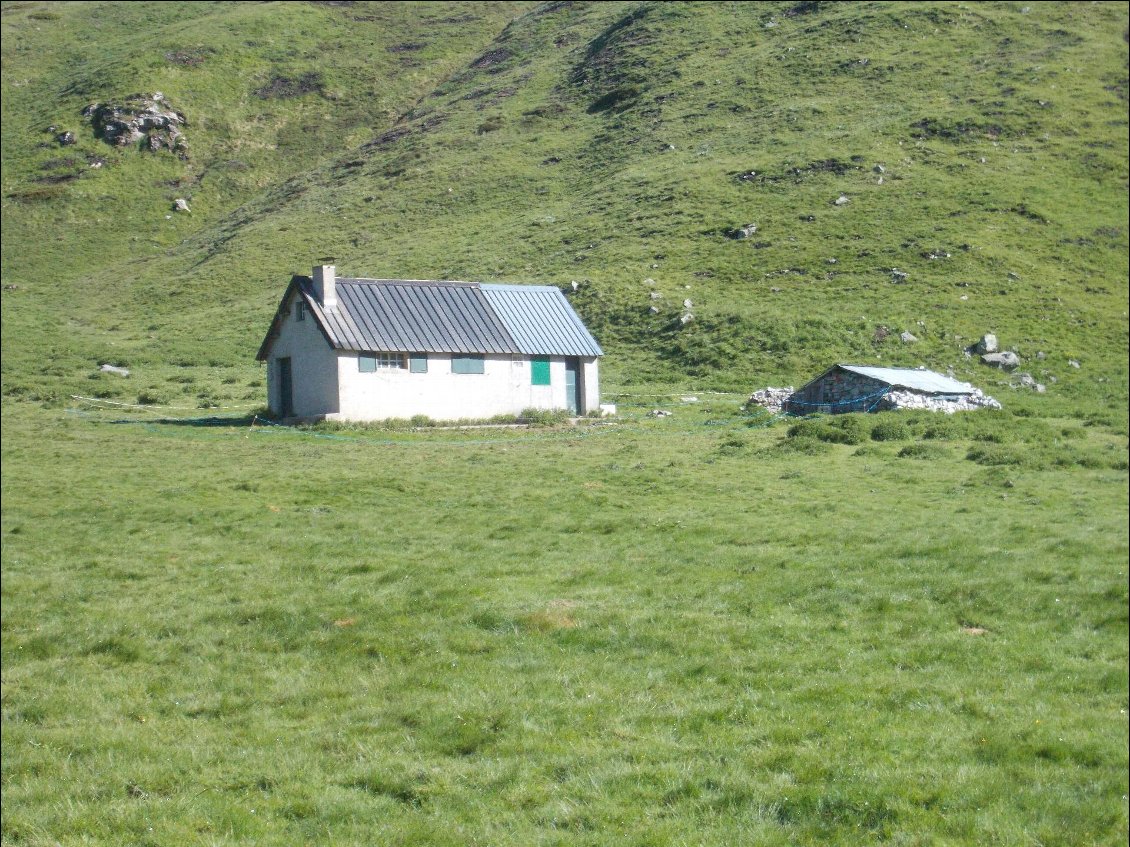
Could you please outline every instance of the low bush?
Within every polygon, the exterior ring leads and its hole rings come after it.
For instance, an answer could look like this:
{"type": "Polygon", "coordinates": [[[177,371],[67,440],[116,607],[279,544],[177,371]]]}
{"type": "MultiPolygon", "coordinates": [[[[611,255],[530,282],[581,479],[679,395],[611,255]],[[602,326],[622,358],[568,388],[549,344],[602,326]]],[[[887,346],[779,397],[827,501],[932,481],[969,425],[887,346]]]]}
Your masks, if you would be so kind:
{"type": "Polygon", "coordinates": [[[912,434],[910,428],[902,421],[893,417],[885,417],[873,426],[870,433],[871,440],[878,441],[900,441],[909,439],[912,434]]]}
{"type": "Polygon", "coordinates": [[[950,455],[950,451],[944,447],[934,444],[917,442],[905,446],[897,453],[898,457],[931,460],[944,459],[950,455]]]}
{"type": "Polygon", "coordinates": [[[551,410],[528,408],[521,412],[518,420],[531,426],[551,426],[563,424],[570,419],[570,413],[566,410],[559,409],[551,410]]]}
{"type": "Polygon", "coordinates": [[[812,438],[823,442],[855,445],[865,443],[870,436],[870,429],[863,414],[848,414],[832,417],[819,417],[802,420],[789,428],[788,438],[812,438]]]}

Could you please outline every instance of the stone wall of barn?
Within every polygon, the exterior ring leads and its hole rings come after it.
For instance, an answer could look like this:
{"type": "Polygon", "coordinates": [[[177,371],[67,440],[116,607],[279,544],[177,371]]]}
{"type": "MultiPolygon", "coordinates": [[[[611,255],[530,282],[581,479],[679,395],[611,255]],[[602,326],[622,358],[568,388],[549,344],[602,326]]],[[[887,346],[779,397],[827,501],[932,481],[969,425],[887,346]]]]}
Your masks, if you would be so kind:
{"type": "Polygon", "coordinates": [[[851,412],[863,412],[880,408],[876,403],[882,399],[880,395],[888,386],[884,382],[839,368],[834,368],[794,393],[785,404],[784,409],[787,413],[796,415],[817,414],[837,414],[851,412]]]}

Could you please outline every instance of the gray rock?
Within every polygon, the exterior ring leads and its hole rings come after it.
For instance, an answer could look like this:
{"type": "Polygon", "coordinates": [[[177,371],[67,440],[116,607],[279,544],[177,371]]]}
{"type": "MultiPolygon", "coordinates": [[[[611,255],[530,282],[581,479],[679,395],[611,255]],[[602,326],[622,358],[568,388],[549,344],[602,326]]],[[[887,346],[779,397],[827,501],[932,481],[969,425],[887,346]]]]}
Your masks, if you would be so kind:
{"type": "Polygon", "coordinates": [[[653,291],[649,293],[649,298],[652,300],[657,300],[661,299],[663,295],[659,292],[653,291]]]}
{"type": "Polygon", "coordinates": [[[162,94],[158,92],[149,97],[142,95],[134,95],[117,104],[92,103],[81,112],[92,124],[96,135],[111,145],[124,147],[146,139],[146,148],[152,151],[168,149],[183,157],[187,156],[187,142],[179,128],[186,124],[185,116],[170,106],[162,94]]]}
{"type": "Polygon", "coordinates": [[[757,233],[758,229],[757,225],[751,223],[737,228],[729,232],[729,237],[739,240],[748,238],[757,233]]]}
{"type": "Polygon", "coordinates": [[[684,299],[683,304],[684,309],[689,310],[693,308],[693,302],[689,299],[684,299]]]}
{"type": "Polygon", "coordinates": [[[1043,362],[1046,358],[1046,353],[1043,351],[1038,351],[1036,355],[1036,359],[1043,362]]]}
{"type": "Polygon", "coordinates": [[[1019,366],[1020,362],[1020,357],[1014,352],[1006,351],[1004,352],[983,354],[981,357],[981,363],[988,365],[1004,370],[1011,370],[1019,366]]]}
{"type": "Polygon", "coordinates": [[[878,174],[884,174],[886,170],[885,166],[881,164],[876,164],[873,169],[874,172],[878,174]]]}
{"type": "Polygon", "coordinates": [[[73,132],[69,131],[64,131],[56,136],[58,143],[63,146],[74,145],[77,140],[73,132]]]}
{"type": "Polygon", "coordinates": [[[191,211],[186,200],[183,198],[177,198],[174,202],[174,211],[181,212],[189,212],[191,211]]]}
{"type": "Polygon", "coordinates": [[[649,309],[649,313],[654,314],[659,314],[660,310],[657,306],[652,305],[649,309]]]}
{"type": "Polygon", "coordinates": [[[912,334],[908,331],[903,331],[900,335],[900,340],[904,343],[913,343],[918,341],[917,337],[912,334]]]}
{"type": "Polygon", "coordinates": [[[779,293],[783,290],[779,287],[771,287],[770,290],[771,293],[779,293]]]}
{"type": "Polygon", "coordinates": [[[993,334],[989,333],[982,336],[975,346],[975,352],[979,354],[984,354],[997,353],[999,350],[997,337],[993,334]]]}
{"type": "Polygon", "coordinates": [[[694,321],[694,315],[688,312],[682,315],[679,320],[682,325],[685,326],[694,321]]]}
{"type": "Polygon", "coordinates": [[[1077,369],[1081,368],[1081,364],[1075,360],[1069,360],[1067,364],[1073,368],[1077,369]]]}
{"type": "Polygon", "coordinates": [[[100,368],[100,372],[114,374],[122,377],[126,377],[130,376],[130,371],[125,368],[112,365],[108,363],[103,363],[100,368]]]}
{"type": "Polygon", "coordinates": [[[908,273],[894,267],[891,271],[891,281],[897,284],[905,283],[909,277],[908,273]]]}
{"type": "Polygon", "coordinates": [[[841,194],[833,203],[837,206],[841,206],[849,204],[852,201],[845,195],[841,194]]]}

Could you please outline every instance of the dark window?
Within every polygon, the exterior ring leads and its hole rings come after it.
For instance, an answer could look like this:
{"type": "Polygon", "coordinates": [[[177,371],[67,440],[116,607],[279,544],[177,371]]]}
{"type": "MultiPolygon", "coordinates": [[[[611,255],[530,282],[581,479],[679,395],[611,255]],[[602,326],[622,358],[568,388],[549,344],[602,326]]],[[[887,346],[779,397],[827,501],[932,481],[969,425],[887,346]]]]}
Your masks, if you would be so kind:
{"type": "Polygon", "coordinates": [[[306,305],[304,301],[298,300],[295,305],[295,317],[296,321],[302,321],[305,319],[306,305]]]}
{"type": "Polygon", "coordinates": [[[452,373],[457,374],[481,374],[485,373],[484,358],[482,354],[478,355],[452,355],[452,373]]]}

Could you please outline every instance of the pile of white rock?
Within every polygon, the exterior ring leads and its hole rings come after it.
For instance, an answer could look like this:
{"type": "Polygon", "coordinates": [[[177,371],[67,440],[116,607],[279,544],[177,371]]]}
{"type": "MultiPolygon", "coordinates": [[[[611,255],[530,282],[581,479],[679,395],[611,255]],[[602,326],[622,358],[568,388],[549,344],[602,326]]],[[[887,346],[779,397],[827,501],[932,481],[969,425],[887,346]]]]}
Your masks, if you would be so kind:
{"type": "Polygon", "coordinates": [[[954,396],[934,396],[906,390],[893,390],[886,393],[883,398],[883,407],[891,409],[923,409],[951,414],[958,411],[967,411],[982,408],[1001,409],[1001,404],[993,398],[984,394],[980,389],[974,388],[970,394],[954,396]]]}
{"type": "Polygon", "coordinates": [[[768,387],[755,391],[746,402],[747,406],[754,405],[763,407],[774,413],[780,413],[785,403],[794,392],[794,388],[790,386],[785,388],[768,387]]]}

